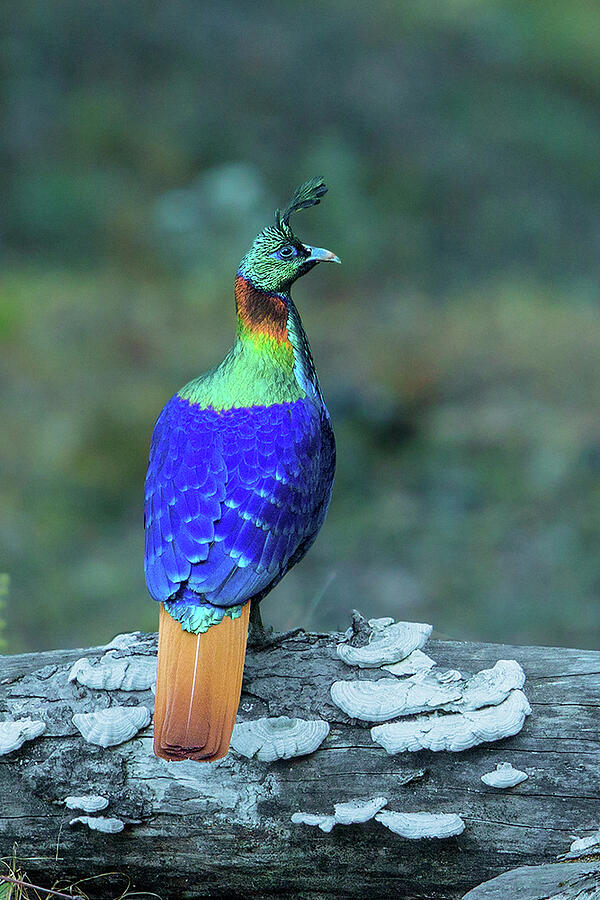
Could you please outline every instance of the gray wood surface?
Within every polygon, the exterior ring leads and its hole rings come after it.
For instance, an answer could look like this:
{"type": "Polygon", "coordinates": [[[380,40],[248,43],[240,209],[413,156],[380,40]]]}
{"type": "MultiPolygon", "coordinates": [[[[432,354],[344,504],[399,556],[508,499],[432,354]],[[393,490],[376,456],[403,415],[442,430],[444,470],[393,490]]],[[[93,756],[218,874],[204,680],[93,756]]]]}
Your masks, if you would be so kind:
{"type": "Polygon", "coordinates": [[[536,900],[598,900],[600,896],[600,861],[558,863],[520,867],[505,873],[475,888],[467,893],[463,900],[536,900]]]}
{"type": "MultiPolygon", "coordinates": [[[[356,724],[330,703],[329,688],[333,680],[381,677],[381,673],[352,669],[336,658],[336,635],[303,635],[272,649],[248,653],[239,719],[270,715],[322,716],[331,723],[331,732],[320,749],[310,756],[270,764],[229,755],[217,764],[171,763],[153,757],[151,725],[131,741],[107,750],[86,743],[72,725],[72,713],[119,704],[153,704],[152,692],[97,691],[66,680],[71,664],[80,657],[99,658],[105,649],[65,650],[0,658],[0,720],[22,716],[44,719],[48,727],[43,736],[0,758],[0,857],[12,855],[14,845],[29,875],[47,886],[57,876],[82,877],[109,871],[127,872],[134,890],[158,892],[163,898],[222,897],[397,897],[412,900],[456,900],[481,883],[513,868],[549,864],[567,850],[573,837],[588,834],[600,827],[600,652],[430,640],[425,649],[441,667],[456,668],[469,675],[502,659],[517,659],[528,677],[524,689],[534,710],[519,735],[461,753],[407,753],[391,756],[372,742],[367,724],[356,724]],[[385,795],[394,811],[459,812],[468,826],[461,836],[442,841],[406,841],[373,820],[363,825],[336,826],[330,834],[289,821],[293,811],[331,812],[336,801],[385,795]],[[126,824],[124,832],[110,836],[67,824],[76,814],[59,804],[67,795],[98,792],[111,799],[103,815],[120,817],[126,824]],[[485,787],[479,777],[504,760],[527,772],[529,779],[508,792],[485,787]]],[[[124,888],[124,879],[116,876],[85,887],[91,897],[110,897],[124,888]]],[[[135,654],[155,654],[156,635],[138,635],[135,654]]]]}

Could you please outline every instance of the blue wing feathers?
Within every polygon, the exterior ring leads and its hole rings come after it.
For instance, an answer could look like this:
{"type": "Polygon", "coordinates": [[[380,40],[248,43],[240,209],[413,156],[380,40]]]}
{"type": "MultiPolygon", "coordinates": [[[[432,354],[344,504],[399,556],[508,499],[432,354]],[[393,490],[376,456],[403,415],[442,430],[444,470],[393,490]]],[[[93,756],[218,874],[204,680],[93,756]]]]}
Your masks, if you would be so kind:
{"type": "Polygon", "coordinates": [[[155,599],[165,601],[171,598],[223,607],[239,604],[267,589],[286,569],[292,556],[312,541],[324,519],[330,496],[334,464],[334,444],[327,417],[309,401],[219,412],[199,407],[175,396],[165,407],[155,426],[146,481],[146,574],[149,591],[155,599]]]}

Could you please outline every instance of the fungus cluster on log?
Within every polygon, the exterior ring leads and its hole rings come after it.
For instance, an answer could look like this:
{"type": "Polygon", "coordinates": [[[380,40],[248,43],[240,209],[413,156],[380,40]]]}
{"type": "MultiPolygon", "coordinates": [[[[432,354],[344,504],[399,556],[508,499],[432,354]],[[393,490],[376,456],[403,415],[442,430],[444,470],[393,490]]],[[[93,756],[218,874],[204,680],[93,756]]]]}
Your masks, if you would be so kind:
{"type": "Polygon", "coordinates": [[[344,825],[361,824],[373,819],[380,823],[393,832],[410,840],[442,838],[447,838],[461,834],[465,827],[464,821],[455,813],[436,813],[424,812],[408,813],[384,809],[388,804],[389,800],[383,796],[366,799],[356,799],[334,804],[334,814],[313,814],[305,812],[294,813],[291,818],[292,823],[319,827],[323,831],[328,833],[338,824],[344,825]]]}
{"type": "Polygon", "coordinates": [[[116,706],[105,709],[101,709],[90,713],[75,714],[72,719],[74,724],[86,741],[105,748],[116,746],[129,740],[150,723],[151,716],[150,711],[145,706],[116,706]]]}
{"type": "Polygon", "coordinates": [[[346,662],[360,667],[390,671],[396,678],[383,678],[377,681],[335,681],[331,688],[332,701],[351,718],[380,724],[371,729],[372,739],[391,754],[422,749],[460,751],[485,742],[492,742],[518,733],[531,709],[522,690],[526,676],[516,660],[499,660],[492,668],[483,670],[466,680],[458,670],[435,672],[435,662],[420,651],[432,631],[432,626],[382,619],[368,621],[368,631],[358,613],[354,613],[355,626],[346,633],[346,639],[337,646],[338,655],[346,662]],[[351,647],[353,636],[360,632],[360,647],[351,647]],[[421,658],[414,659],[414,653],[421,653],[421,658]],[[415,717],[398,722],[400,717],[415,717]]]}
{"type": "Polygon", "coordinates": [[[518,733],[523,726],[526,716],[531,713],[531,708],[522,690],[511,691],[507,699],[496,706],[446,715],[427,714],[417,716],[412,721],[387,723],[370,729],[374,741],[382,746],[389,754],[426,749],[437,751],[447,750],[453,752],[463,751],[482,743],[493,742],[518,733]]]}
{"type": "Polygon", "coordinates": [[[121,819],[110,817],[108,818],[99,816],[95,817],[85,816],[80,816],[71,820],[69,824],[72,826],[78,824],[82,824],[87,826],[91,830],[109,834],[113,834],[118,833],[124,830],[125,824],[121,819]]]}
{"type": "MultiPolygon", "coordinates": [[[[526,675],[515,660],[501,660],[467,679],[456,669],[437,671],[435,661],[421,650],[432,632],[432,626],[424,623],[395,622],[391,617],[367,620],[355,611],[352,625],[336,648],[337,656],[348,665],[363,670],[380,671],[383,677],[378,680],[337,680],[330,688],[332,702],[353,720],[381,723],[371,729],[372,740],[391,754],[422,749],[460,751],[484,742],[491,742],[518,732],[531,710],[522,689],[526,675]]],[[[299,811],[291,816],[292,823],[315,826],[328,833],[338,824],[364,823],[374,818],[396,833],[409,839],[450,837],[461,833],[466,825],[457,813],[415,812],[384,810],[388,803],[384,796],[336,803],[334,813],[299,811]]],[[[317,749],[329,734],[329,725],[326,721],[279,717],[257,719],[235,724],[231,746],[238,754],[266,762],[309,754],[317,749]]],[[[486,783],[518,781],[527,776],[514,770],[510,772],[501,764],[486,783]]]]}
{"type": "Polygon", "coordinates": [[[118,656],[118,650],[113,649],[108,651],[100,660],[91,660],[87,658],[82,658],[76,661],[72,667],[68,677],[68,681],[76,681],[81,684],[96,689],[133,691],[150,689],[156,681],[156,660],[150,657],[138,656],[118,656]]]}
{"type": "Polygon", "coordinates": [[[303,812],[297,812],[292,815],[291,820],[294,824],[304,824],[318,827],[323,831],[327,833],[331,831],[335,825],[343,825],[362,824],[376,817],[380,810],[388,804],[388,800],[385,796],[366,799],[355,799],[334,804],[334,814],[314,814],[303,812]]]}
{"type": "Polygon", "coordinates": [[[4,755],[19,749],[27,741],[31,741],[40,736],[46,730],[46,724],[40,720],[33,720],[29,717],[16,720],[11,720],[0,722],[0,755],[4,755]]]}
{"type": "Polygon", "coordinates": [[[108,798],[98,795],[84,795],[80,796],[67,796],[64,801],[66,808],[71,809],[79,809],[85,812],[96,812],[105,809],[109,804],[108,798]]]}
{"type": "Polygon", "coordinates": [[[396,663],[408,657],[414,650],[419,649],[426,643],[432,632],[433,626],[421,623],[397,622],[390,618],[368,620],[371,631],[368,643],[358,646],[354,645],[351,641],[352,632],[349,628],[350,640],[339,644],[337,648],[338,655],[347,665],[363,668],[371,668],[396,663]]]}
{"type": "MultiPolygon", "coordinates": [[[[156,659],[153,646],[151,652],[133,653],[131,649],[143,636],[138,633],[117,636],[105,649],[106,653],[99,659],[80,658],[71,666],[66,678],[66,683],[76,683],[96,691],[144,691],[150,689],[156,678],[156,659]]],[[[86,742],[105,749],[118,746],[130,740],[151,722],[151,712],[145,705],[132,704],[96,708],[89,712],[77,712],[71,716],[72,723],[86,742]]],[[[0,756],[17,751],[26,741],[32,741],[46,732],[47,722],[26,717],[0,722],[0,756]]],[[[109,804],[108,798],[98,794],[68,795],[62,802],[66,808],[92,814],[105,810],[109,804]]],[[[84,815],[69,820],[71,825],[83,824],[91,830],[111,834],[124,830],[125,824],[121,818],[84,815]]],[[[52,678],[56,667],[50,667],[47,677],[52,678]]]]}
{"type": "Polygon", "coordinates": [[[452,701],[460,698],[460,692],[454,684],[440,684],[435,677],[426,678],[418,674],[402,680],[382,679],[378,681],[338,681],[333,684],[330,690],[332,701],[350,717],[369,722],[380,722],[445,706],[452,701]]]}
{"type": "MultiPolygon", "coordinates": [[[[361,897],[364,857],[355,848],[375,848],[367,874],[389,895],[400,892],[456,900],[477,882],[510,864],[532,867],[569,847],[564,836],[577,835],[560,866],[593,864],[600,850],[594,803],[595,746],[599,653],[526,647],[500,653],[493,645],[422,642],[430,626],[405,626],[390,619],[357,619],[342,643],[358,653],[364,665],[349,665],[336,645],[341,636],[303,635],[263,652],[249,650],[232,754],[215,764],[169,763],[152,756],[150,715],[156,643],[155,635],[121,635],[105,647],[0,660],[0,739],[2,776],[0,832],[32,858],[43,853],[45,863],[31,863],[37,875],[65,876],[65,859],[79,860],[92,841],[93,852],[85,854],[85,876],[110,868],[116,851],[141,888],[160,892],[162,881],[174,875],[167,860],[157,868],[149,860],[148,847],[179,846],[177,863],[190,891],[202,892],[217,847],[226,846],[234,829],[255,828],[261,840],[251,856],[240,856],[229,870],[218,864],[221,889],[236,892],[240,878],[256,877],[257,862],[276,860],[278,883],[293,893],[302,891],[301,861],[311,855],[310,891],[335,894],[336,882],[327,865],[333,847],[353,886],[348,896],[361,897]],[[498,735],[498,717],[518,731],[529,711],[523,671],[514,660],[497,660],[514,654],[529,674],[537,715],[523,735],[495,749],[490,744],[463,756],[432,753],[429,748],[458,750],[471,742],[473,732],[486,743],[498,735]],[[407,727],[421,753],[391,756],[370,736],[407,727]],[[335,682],[372,709],[377,696],[384,719],[355,717],[331,700],[335,682]],[[90,743],[75,726],[74,716],[91,716],[90,734],[104,733],[101,743],[90,743]],[[405,658],[367,666],[364,661],[394,658],[414,644],[405,658]],[[577,765],[564,767],[568,747],[577,755],[577,765]],[[434,847],[410,846],[423,839],[442,841],[434,847]],[[573,674],[578,677],[578,707],[573,704],[573,674]],[[62,860],[53,862],[58,838],[62,860]],[[464,677],[454,666],[471,666],[464,677]],[[516,790],[514,801],[499,791],[516,790]],[[422,701],[423,710],[407,713],[422,701]]],[[[256,892],[272,890],[272,878],[256,892]]]]}
{"type": "MultiPolygon", "coordinates": [[[[522,689],[526,675],[515,660],[499,660],[492,668],[483,670],[466,680],[458,670],[435,671],[435,661],[421,651],[432,631],[432,626],[424,623],[395,622],[389,618],[365,620],[356,611],[353,616],[353,625],[337,648],[337,655],[348,665],[364,669],[388,671],[392,676],[375,680],[342,680],[334,682],[330,689],[331,698],[335,705],[353,720],[384,723],[371,728],[371,738],[390,754],[424,749],[458,751],[517,733],[531,710],[522,689]]],[[[313,825],[328,833],[337,824],[375,819],[397,834],[409,839],[450,837],[462,833],[466,825],[457,813],[407,812],[382,809],[388,804],[384,797],[335,805],[335,814],[299,812],[292,815],[293,823],[313,825]],[[365,813],[361,819],[340,819],[339,808],[360,809],[365,813]]],[[[500,764],[497,771],[483,778],[517,784],[528,776],[500,764]]]]}
{"type": "Polygon", "coordinates": [[[262,718],[241,723],[237,723],[234,727],[231,742],[232,749],[239,754],[248,758],[255,758],[266,762],[306,755],[315,751],[329,734],[330,727],[328,723],[320,719],[308,720],[284,717],[262,718]]]}
{"type": "MultiPolygon", "coordinates": [[[[432,631],[432,626],[421,623],[396,622],[388,618],[365,621],[356,611],[353,616],[353,625],[337,648],[337,654],[345,663],[364,669],[385,669],[395,677],[377,680],[335,681],[330,690],[332,701],[352,719],[370,722],[386,722],[371,729],[371,738],[390,754],[424,749],[462,751],[481,743],[495,741],[518,732],[531,709],[521,689],[525,682],[525,673],[515,660],[499,660],[492,668],[483,670],[466,680],[458,670],[434,671],[436,662],[421,651],[432,631]]],[[[464,830],[465,823],[457,813],[401,812],[383,809],[384,797],[372,800],[350,801],[350,810],[358,804],[370,813],[362,821],[374,818],[396,833],[408,839],[456,836],[464,830]],[[380,809],[374,806],[381,801],[380,809]]],[[[496,772],[482,776],[486,784],[501,787],[513,786],[528,777],[508,764],[499,764],[496,772]]],[[[340,822],[337,803],[335,814],[298,812],[292,816],[292,822],[317,826],[327,833],[340,822]]]]}

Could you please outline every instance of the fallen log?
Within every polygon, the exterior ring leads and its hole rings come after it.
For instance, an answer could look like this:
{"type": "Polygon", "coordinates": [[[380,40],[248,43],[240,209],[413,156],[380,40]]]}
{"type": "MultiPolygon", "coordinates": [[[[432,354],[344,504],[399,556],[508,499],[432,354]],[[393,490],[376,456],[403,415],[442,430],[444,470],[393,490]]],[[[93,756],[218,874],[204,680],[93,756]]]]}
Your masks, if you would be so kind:
{"type": "MultiPolygon", "coordinates": [[[[517,660],[528,676],[524,690],[533,710],[519,734],[461,752],[423,750],[390,755],[371,738],[369,724],[351,719],[331,701],[330,686],[337,680],[381,678],[384,672],[350,667],[335,654],[340,635],[301,634],[267,650],[248,652],[239,717],[243,721],[267,715],[326,719],[331,729],[319,749],[305,756],[268,762],[240,757],[233,750],[219,763],[167,762],[152,755],[152,724],[123,743],[105,748],[85,741],[73,722],[73,715],[124,705],[154,706],[151,689],[93,688],[67,678],[81,657],[93,663],[106,655],[106,646],[0,657],[0,720],[27,718],[46,724],[43,733],[0,757],[0,858],[16,855],[32,880],[44,885],[112,873],[83,886],[90,897],[117,897],[127,876],[133,891],[153,891],[163,897],[354,897],[456,900],[479,884],[511,869],[549,864],[567,850],[572,839],[596,830],[600,823],[600,652],[430,640],[426,649],[439,666],[471,675],[504,659],[517,660]],[[385,797],[389,811],[457,813],[466,825],[464,833],[442,840],[407,840],[373,819],[360,824],[336,825],[330,832],[291,821],[297,811],[331,816],[336,802],[385,797]],[[480,780],[501,761],[527,773],[528,779],[510,790],[496,790],[480,780]],[[106,809],[89,813],[65,807],[66,797],[96,795],[108,799],[106,809]],[[85,815],[121,821],[124,828],[116,833],[93,832],[84,822],[69,823],[85,815]]],[[[116,640],[111,659],[153,657],[157,636],[137,633],[116,640]]]]}
{"type": "Polygon", "coordinates": [[[535,866],[520,867],[502,874],[470,891],[464,896],[463,900],[534,900],[596,900],[600,895],[600,861],[588,861],[573,863],[552,863],[535,866]]]}

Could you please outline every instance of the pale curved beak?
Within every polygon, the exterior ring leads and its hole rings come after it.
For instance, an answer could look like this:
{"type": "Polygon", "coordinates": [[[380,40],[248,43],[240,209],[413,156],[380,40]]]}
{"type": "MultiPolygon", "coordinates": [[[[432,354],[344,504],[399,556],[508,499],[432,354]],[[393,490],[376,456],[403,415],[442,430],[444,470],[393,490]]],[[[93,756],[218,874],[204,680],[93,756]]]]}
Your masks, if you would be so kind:
{"type": "Polygon", "coordinates": [[[332,252],[326,249],[314,247],[307,245],[303,245],[304,247],[310,254],[307,261],[323,262],[326,261],[341,263],[341,260],[332,252]]]}

